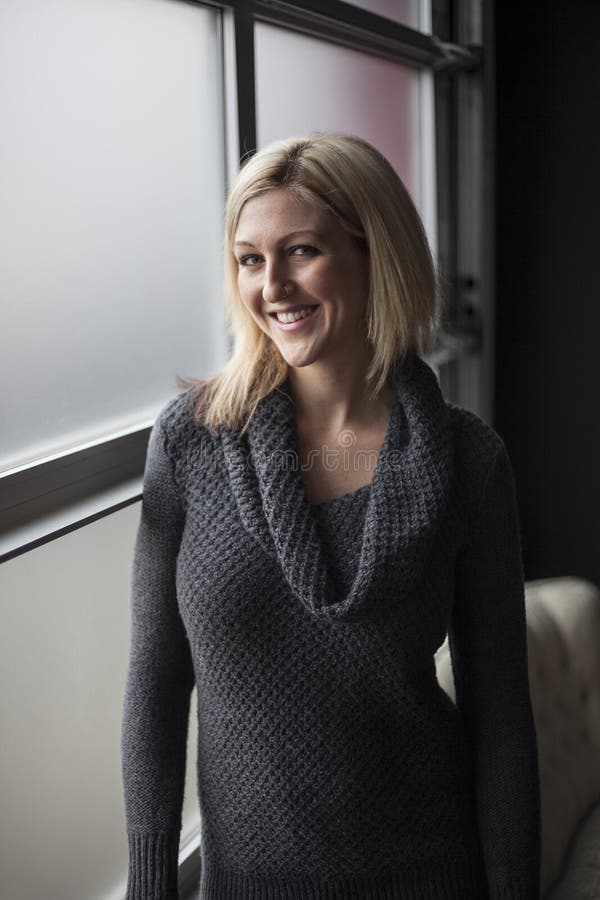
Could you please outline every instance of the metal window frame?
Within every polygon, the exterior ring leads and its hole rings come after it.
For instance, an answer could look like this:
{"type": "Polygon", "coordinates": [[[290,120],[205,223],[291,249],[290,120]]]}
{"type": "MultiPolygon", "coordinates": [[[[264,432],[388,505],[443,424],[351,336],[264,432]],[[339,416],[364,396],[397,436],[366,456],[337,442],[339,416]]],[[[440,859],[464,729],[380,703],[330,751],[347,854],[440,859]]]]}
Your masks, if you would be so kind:
{"type": "MultiPolygon", "coordinates": [[[[481,47],[476,45],[463,46],[411,28],[340,0],[184,0],[195,4],[220,9],[222,14],[221,39],[225,41],[226,17],[230,25],[229,42],[233,42],[235,81],[238,155],[240,162],[256,150],[256,108],[254,52],[254,23],[269,23],[390,60],[428,70],[435,76],[436,104],[440,82],[480,68],[482,61],[481,47]]],[[[0,474],[0,562],[6,561],[141,499],[143,474],[150,425],[132,431],[0,474]]],[[[480,347],[479,333],[452,332],[452,321],[448,321],[440,335],[440,349],[430,359],[436,367],[480,347]]],[[[456,248],[451,237],[449,246],[442,245],[452,277],[458,282],[456,248]]],[[[445,170],[456,197],[458,177],[456,159],[451,159],[445,170]]],[[[438,166],[443,152],[438,138],[436,151],[438,166]]],[[[490,197],[491,177],[488,171],[486,182],[488,201],[490,197]]],[[[451,104],[457,103],[456,92],[447,92],[451,104]]],[[[449,5],[459,4],[462,0],[448,0],[449,5]]],[[[453,133],[448,146],[452,147],[456,138],[453,133]]]]}

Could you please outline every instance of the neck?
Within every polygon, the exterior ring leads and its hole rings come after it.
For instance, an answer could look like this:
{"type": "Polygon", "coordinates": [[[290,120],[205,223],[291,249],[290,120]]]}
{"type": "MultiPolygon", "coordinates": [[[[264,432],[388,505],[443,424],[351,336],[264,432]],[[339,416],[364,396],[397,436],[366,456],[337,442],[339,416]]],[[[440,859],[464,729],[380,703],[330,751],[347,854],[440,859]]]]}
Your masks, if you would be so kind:
{"type": "Polygon", "coordinates": [[[358,366],[353,359],[348,359],[345,363],[332,366],[325,363],[314,364],[304,367],[289,367],[288,374],[296,422],[307,430],[330,430],[335,432],[358,425],[364,426],[377,422],[382,414],[391,411],[394,393],[390,384],[386,385],[375,400],[371,399],[365,380],[367,364],[358,366]]]}

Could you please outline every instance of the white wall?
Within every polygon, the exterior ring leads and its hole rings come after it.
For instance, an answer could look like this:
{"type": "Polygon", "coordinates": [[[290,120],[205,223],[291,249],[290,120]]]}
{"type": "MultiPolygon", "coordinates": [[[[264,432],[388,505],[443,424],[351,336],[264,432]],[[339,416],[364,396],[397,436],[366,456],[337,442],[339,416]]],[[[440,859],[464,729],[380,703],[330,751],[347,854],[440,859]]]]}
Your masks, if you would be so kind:
{"type": "MultiPolygon", "coordinates": [[[[123,694],[129,650],[129,585],[134,543],[141,505],[137,503],[0,566],[0,598],[2,621],[0,632],[1,733],[0,754],[0,846],[1,896],[15,900],[114,900],[123,895],[127,869],[127,846],[121,784],[120,735],[123,694]]],[[[182,837],[196,825],[199,818],[195,779],[195,733],[188,746],[188,775],[182,837]]],[[[190,716],[191,732],[196,728],[195,691],[190,716]]]]}

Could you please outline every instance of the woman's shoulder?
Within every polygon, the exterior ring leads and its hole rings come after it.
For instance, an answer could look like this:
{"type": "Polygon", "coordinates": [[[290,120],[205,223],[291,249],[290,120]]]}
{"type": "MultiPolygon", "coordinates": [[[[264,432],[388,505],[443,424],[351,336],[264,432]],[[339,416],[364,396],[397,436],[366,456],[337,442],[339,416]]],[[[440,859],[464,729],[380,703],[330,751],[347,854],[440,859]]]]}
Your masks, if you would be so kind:
{"type": "Polygon", "coordinates": [[[464,476],[464,481],[475,493],[479,493],[495,463],[499,456],[506,453],[505,443],[497,431],[474,411],[446,401],[452,431],[454,455],[454,469],[457,474],[464,476]]]}
{"type": "Polygon", "coordinates": [[[475,412],[467,408],[446,401],[455,442],[459,444],[466,452],[470,451],[483,458],[494,458],[504,445],[503,439],[493,427],[475,412]]]}
{"type": "Polygon", "coordinates": [[[197,387],[189,387],[167,400],[160,409],[157,415],[154,426],[162,435],[169,455],[175,461],[187,455],[187,451],[191,445],[199,446],[206,431],[205,426],[195,418],[194,413],[198,399],[199,391],[197,387]]]}
{"type": "Polygon", "coordinates": [[[185,425],[187,419],[192,413],[193,406],[192,399],[193,389],[189,388],[179,392],[164,402],[156,417],[156,421],[165,433],[168,434],[177,429],[185,425]]]}

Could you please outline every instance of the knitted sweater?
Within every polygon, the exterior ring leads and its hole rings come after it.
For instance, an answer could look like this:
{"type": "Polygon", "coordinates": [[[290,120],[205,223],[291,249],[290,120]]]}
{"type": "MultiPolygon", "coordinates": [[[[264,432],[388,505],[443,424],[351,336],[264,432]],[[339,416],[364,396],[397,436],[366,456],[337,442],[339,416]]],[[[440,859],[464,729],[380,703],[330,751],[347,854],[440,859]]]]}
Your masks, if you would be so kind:
{"type": "Polygon", "coordinates": [[[224,427],[215,435],[192,421],[189,390],[165,404],[151,432],[145,469],[142,509],[133,562],[131,651],[125,696],[122,738],[123,780],[130,860],[127,900],[175,900],[190,693],[197,685],[198,785],[201,820],[201,900],[539,900],[540,810],[536,737],[529,692],[521,545],[514,479],[505,446],[498,434],[474,413],[445,401],[432,369],[416,355],[392,373],[396,398],[370,486],[318,507],[309,505],[299,465],[297,435],[288,382],[260,402],[244,437],[224,427]],[[434,657],[448,632],[456,691],[455,705],[436,681],[434,657]]]}

